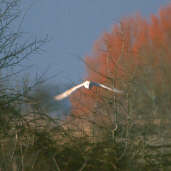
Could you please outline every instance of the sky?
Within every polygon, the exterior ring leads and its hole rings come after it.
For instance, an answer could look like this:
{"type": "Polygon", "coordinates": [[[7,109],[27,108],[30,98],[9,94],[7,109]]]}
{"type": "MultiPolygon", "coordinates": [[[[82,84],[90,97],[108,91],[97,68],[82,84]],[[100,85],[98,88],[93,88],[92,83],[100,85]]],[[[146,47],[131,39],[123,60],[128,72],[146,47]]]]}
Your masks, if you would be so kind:
{"type": "Polygon", "coordinates": [[[87,55],[91,54],[92,48],[94,43],[105,31],[109,31],[114,23],[118,23],[123,16],[131,16],[138,13],[147,18],[151,13],[156,13],[160,7],[166,5],[170,0],[122,0],[35,0],[23,0],[22,8],[25,13],[24,21],[22,25],[22,30],[27,33],[33,38],[42,38],[48,35],[49,41],[42,47],[44,51],[40,54],[35,55],[26,61],[27,65],[33,66],[26,72],[29,72],[31,76],[37,73],[42,73],[47,72],[47,76],[57,75],[50,80],[51,83],[56,84],[75,82],[80,82],[86,74],[84,63],[79,58],[83,58],[87,55]]]}

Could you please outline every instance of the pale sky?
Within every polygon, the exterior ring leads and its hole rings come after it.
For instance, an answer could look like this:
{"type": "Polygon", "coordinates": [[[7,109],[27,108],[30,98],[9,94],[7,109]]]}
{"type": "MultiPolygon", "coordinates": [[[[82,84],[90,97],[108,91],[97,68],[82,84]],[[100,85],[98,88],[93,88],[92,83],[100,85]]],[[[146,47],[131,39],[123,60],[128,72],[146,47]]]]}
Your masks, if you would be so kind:
{"type": "Polygon", "coordinates": [[[48,75],[52,75],[57,73],[60,74],[51,81],[55,84],[62,82],[66,83],[69,81],[77,82],[83,79],[83,76],[86,74],[84,64],[79,60],[77,56],[81,56],[82,58],[88,54],[90,54],[94,43],[103,33],[105,31],[109,31],[113,24],[118,22],[122,17],[134,15],[138,12],[143,16],[147,17],[152,13],[156,13],[161,5],[166,5],[171,0],[35,0],[23,0],[24,2],[22,6],[23,9],[26,9],[32,4],[31,8],[26,15],[22,26],[22,30],[29,33],[33,38],[38,37],[43,37],[48,34],[50,41],[42,48],[46,51],[40,54],[42,55],[34,55],[33,57],[26,61],[28,65],[34,65],[29,72],[33,74],[37,72],[41,73],[48,69],[48,75]]]}

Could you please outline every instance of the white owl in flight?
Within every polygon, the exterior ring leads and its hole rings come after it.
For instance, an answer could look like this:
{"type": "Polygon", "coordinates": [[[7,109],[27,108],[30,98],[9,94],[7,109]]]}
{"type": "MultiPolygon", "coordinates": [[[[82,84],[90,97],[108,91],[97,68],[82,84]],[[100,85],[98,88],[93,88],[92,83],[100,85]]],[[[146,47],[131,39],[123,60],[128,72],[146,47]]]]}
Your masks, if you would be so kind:
{"type": "Polygon", "coordinates": [[[115,88],[111,88],[99,83],[94,82],[90,81],[84,81],[84,82],[73,87],[68,90],[67,90],[61,94],[58,95],[53,98],[56,100],[61,100],[68,97],[69,96],[78,89],[82,87],[85,87],[86,89],[90,89],[95,86],[97,87],[101,87],[113,92],[116,93],[122,94],[124,92],[115,88]]]}

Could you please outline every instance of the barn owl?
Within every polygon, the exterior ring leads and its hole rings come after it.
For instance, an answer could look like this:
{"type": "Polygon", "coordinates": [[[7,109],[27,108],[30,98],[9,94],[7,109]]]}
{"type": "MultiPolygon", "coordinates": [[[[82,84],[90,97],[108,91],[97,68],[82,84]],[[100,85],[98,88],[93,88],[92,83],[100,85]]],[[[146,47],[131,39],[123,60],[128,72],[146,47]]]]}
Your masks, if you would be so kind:
{"type": "Polygon", "coordinates": [[[56,100],[61,100],[68,97],[69,96],[74,92],[79,89],[79,88],[84,87],[87,89],[90,89],[95,86],[97,87],[101,87],[108,90],[114,92],[114,93],[118,93],[120,94],[124,92],[115,88],[110,88],[102,84],[90,81],[84,81],[84,82],[73,87],[68,90],[67,90],[61,94],[58,95],[53,98],[56,100]]]}

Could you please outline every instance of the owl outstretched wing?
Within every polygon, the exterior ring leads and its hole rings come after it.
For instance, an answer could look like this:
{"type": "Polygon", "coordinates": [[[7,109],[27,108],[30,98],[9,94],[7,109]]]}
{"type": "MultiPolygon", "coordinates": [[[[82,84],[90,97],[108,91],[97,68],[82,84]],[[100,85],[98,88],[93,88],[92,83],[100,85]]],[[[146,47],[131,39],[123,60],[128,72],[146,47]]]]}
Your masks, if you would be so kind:
{"type": "Polygon", "coordinates": [[[90,85],[90,89],[95,86],[97,87],[101,87],[113,92],[121,94],[124,92],[115,88],[111,88],[102,84],[95,82],[91,82],[90,85]]]}
{"type": "Polygon", "coordinates": [[[64,92],[54,97],[55,100],[61,100],[68,97],[69,96],[78,89],[82,87],[83,86],[85,85],[82,83],[80,84],[79,84],[73,87],[68,90],[67,90],[64,92]]]}

